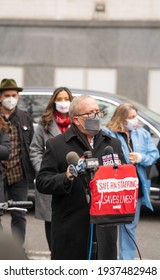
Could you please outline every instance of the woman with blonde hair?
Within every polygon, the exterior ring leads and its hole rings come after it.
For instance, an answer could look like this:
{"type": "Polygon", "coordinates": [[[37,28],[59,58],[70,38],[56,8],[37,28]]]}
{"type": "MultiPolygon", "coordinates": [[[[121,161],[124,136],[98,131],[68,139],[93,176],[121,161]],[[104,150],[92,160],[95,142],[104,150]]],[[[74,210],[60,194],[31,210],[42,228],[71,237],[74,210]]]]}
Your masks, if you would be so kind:
{"type": "Polygon", "coordinates": [[[136,228],[139,221],[140,211],[142,203],[148,207],[148,208],[153,209],[150,200],[149,196],[150,190],[150,180],[148,180],[146,172],[146,167],[152,165],[159,157],[159,153],[157,148],[152,139],[150,134],[147,130],[140,126],[137,116],[137,109],[133,104],[123,103],[118,106],[115,111],[111,119],[104,130],[108,134],[117,138],[121,141],[122,149],[125,157],[126,163],[130,164],[134,164],[136,167],[137,173],[139,180],[139,189],[137,206],[135,215],[134,220],[131,224],[123,224],[119,226],[119,259],[126,259],[130,260],[135,258],[136,254],[136,228]]]}
{"type": "MultiPolygon", "coordinates": [[[[50,138],[57,136],[57,135],[65,132],[70,125],[69,109],[70,103],[73,97],[71,92],[68,88],[64,87],[58,87],[54,92],[44,112],[41,117],[40,121],[34,133],[32,141],[30,147],[30,159],[37,175],[40,168],[43,155],[44,151],[45,151],[46,141],[50,138]]],[[[45,231],[48,244],[50,251],[51,249],[51,200],[52,196],[39,193],[36,189],[35,192],[35,216],[37,219],[44,220],[45,224],[45,231]]]]}

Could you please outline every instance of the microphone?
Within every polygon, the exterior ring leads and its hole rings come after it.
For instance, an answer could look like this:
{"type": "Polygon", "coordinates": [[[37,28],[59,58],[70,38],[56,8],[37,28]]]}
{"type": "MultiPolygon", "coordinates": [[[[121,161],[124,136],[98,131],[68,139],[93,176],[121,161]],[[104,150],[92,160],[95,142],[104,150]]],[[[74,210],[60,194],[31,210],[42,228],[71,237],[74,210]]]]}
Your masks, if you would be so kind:
{"type": "Polygon", "coordinates": [[[90,151],[85,151],[84,154],[86,169],[89,170],[94,169],[92,170],[97,170],[98,166],[99,168],[99,163],[98,158],[92,158],[92,152],[90,151]]]}
{"type": "Polygon", "coordinates": [[[90,174],[91,178],[92,179],[96,170],[98,169],[99,165],[99,163],[98,158],[92,158],[92,152],[90,151],[85,151],[83,156],[85,157],[79,158],[79,157],[77,153],[73,151],[70,151],[66,156],[66,160],[69,166],[70,171],[73,176],[76,177],[77,177],[79,172],[80,173],[90,174]]]}
{"type": "Polygon", "coordinates": [[[67,163],[70,164],[76,165],[79,159],[79,157],[77,153],[73,151],[69,152],[66,156],[67,163]]]}
{"type": "Polygon", "coordinates": [[[92,158],[92,152],[90,151],[85,151],[84,154],[85,161],[85,165],[86,171],[88,171],[90,173],[91,177],[91,180],[94,176],[95,172],[98,168],[99,167],[99,163],[98,158],[92,158]]]}
{"type": "MultiPolygon", "coordinates": [[[[77,177],[78,175],[78,173],[86,173],[86,168],[85,159],[83,158],[79,158],[78,154],[76,152],[70,151],[72,152],[69,152],[66,156],[67,163],[69,164],[69,169],[71,173],[74,177],[77,177]]],[[[89,188],[85,187],[84,186],[84,190],[86,197],[87,203],[90,203],[90,192],[89,188]]]]}
{"type": "Polygon", "coordinates": [[[79,158],[78,154],[76,152],[72,151],[70,152],[66,155],[66,158],[68,165],[69,163],[69,167],[71,174],[75,177],[79,176],[78,175],[78,173],[82,173],[85,172],[85,167],[84,160],[83,158],[79,158]]]}
{"type": "Polygon", "coordinates": [[[114,154],[113,148],[110,146],[106,146],[104,149],[104,155],[102,157],[102,161],[104,166],[112,166],[113,164],[113,168],[116,169],[117,169],[119,164],[120,164],[120,160],[119,159],[118,154],[114,154]]]}
{"type": "Polygon", "coordinates": [[[70,152],[66,155],[66,160],[69,166],[69,169],[71,173],[74,177],[77,177],[78,176],[78,172],[76,168],[77,163],[79,159],[79,157],[77,153],[72,151],[70,152]]]}
{"type": "Polygon", "coordinates": [[[104,149],[104,153],[107,155],[108,154],[113,154],[113,148],[110,146],[106,146],[104,149]]]}

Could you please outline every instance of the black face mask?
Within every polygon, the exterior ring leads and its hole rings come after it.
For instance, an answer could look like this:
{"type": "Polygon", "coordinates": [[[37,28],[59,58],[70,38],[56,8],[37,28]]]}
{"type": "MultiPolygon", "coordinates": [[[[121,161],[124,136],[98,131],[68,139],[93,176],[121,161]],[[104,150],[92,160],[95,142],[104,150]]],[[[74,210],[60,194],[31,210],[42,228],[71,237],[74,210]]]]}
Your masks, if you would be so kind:
{"type": "Polygon", "coordinates": [[[100,129],[100,119],[98,118],[90,119],[92,118],[86,118],[84,121],[84,129],[88,131],[88,132],[91,136],[95,136],[97,133],[98,135],[98,133],[100,129]]]}

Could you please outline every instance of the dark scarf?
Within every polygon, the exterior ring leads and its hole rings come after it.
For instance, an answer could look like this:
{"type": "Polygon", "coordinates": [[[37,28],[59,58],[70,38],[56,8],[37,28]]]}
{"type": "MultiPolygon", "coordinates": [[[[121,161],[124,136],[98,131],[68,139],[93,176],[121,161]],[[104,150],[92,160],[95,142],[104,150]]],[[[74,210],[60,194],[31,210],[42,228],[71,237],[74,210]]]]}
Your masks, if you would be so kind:
{"type": "Polygon", "coordinates": [[[57,111],[54,112],[54,117],[55,121],[62,133],[63,133],[68,129],[66,128],[70,127],[70,122],[71,124],[70,119],[70,118],[68,115],[67,117],[61,114],[57,111]]]}

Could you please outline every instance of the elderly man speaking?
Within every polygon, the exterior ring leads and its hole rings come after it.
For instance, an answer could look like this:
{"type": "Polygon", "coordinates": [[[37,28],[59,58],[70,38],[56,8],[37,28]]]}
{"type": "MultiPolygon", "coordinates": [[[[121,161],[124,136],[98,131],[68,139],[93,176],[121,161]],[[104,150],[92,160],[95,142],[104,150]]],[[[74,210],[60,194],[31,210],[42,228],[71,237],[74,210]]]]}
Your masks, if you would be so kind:
{"type": "MultiPolygon", "coordinates": [[[[84,260],[88,259],[88,254],[90,238],[90,221],[89,210],[90,204],[87,202],[85,190],[87,185],[85,174],[79,174],[76,178],[71,171],[66,159],[69,152],[75,152],[79,157],[83,156],[85,151],[91,151],[93,158],[98,158],[100,166],[102,163],[102,157],[105,146],[111,146],[123,164],[124,160],[123,153],[121,149],[121,145],[119,140],[103,133],[100,129],[100,119],[103,115],[95,99],[86,95],[81,95],[73,99],[70,106],[70,115],[72,123],[69,129],[65,133],[47,141],[46,148],[42,162],[41,168],[37,177],[36,186],[39,192],[52,195],[52,246],[51,259],[58,260],[84,260]]],[[[116,226],[108,226],[102,228],[96,225],[96,238],[98,246],[97,251],[97,259],[117,259],[117,230],[116,226]]]]}

